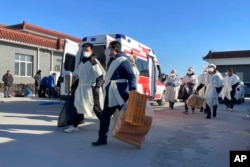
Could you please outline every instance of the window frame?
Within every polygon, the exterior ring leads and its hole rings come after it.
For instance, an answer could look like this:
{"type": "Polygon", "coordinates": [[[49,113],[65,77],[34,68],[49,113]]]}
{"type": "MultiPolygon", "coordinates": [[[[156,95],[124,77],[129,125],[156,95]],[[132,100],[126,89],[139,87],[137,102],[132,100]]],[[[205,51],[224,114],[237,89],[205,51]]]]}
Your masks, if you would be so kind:
{"type": "Polygon", "coordinates": [[[15,53],[14,62],[15,66],[14,64],[14,75],[17,77],[32,77],[33,75],[33,60],[34,60],[32,55],[28,55],[17,53],[15,53]],[[16,65],[17,63],[18,65],[17,67],[16,65]],[[19,67],[18,68],[18,69],[15,68],[19,67]]]}
{"type": "Polygon", "coordinates": [[[137,58],[135,62],[136,66],[140,73],[140,76],[149,77],[149,64],[148,60],[144,60],[144,59],[137,58]]]}

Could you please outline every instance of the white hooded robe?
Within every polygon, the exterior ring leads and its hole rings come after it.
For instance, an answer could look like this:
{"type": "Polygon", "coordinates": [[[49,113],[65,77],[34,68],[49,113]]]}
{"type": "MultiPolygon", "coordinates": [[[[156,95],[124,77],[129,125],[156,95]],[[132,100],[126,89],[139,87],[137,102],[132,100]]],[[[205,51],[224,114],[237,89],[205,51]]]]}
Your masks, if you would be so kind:
{"type": "Polygon", "coordinates": [[[218,72],[214,73],[216,74],[208,74],[210,73],[204,74],[204,79],[203,83],[206,88],[205,94],[204,97],[206,103],[211,109],[214,106],[219,104],[218,101],[218,94],[216,90],[216,87],[221,87],[222,85],[222,79],[223,79],[220,73],[218,72]]]}
{"type": "Polygon", "coordinates": [[[166,83],[172,83],[172,85],[166,85],[166,90],[165,97],[167,101],[172,102],[176,102],[178,97],[179,88],[181,83],[181,80],[176,76],[172,77],[168,77],[167,76],[166,83]]]}
{"type": "Polygon", "coordinates": [[[237,75],[233,74],[231,75],[233,76],[227,76],[225,77],[223,82],[224,84],[224,86],[221,93],[222,97],[223,100],[226,96],[227,98],[227,99],[231,100],[233,97],[232,98],[230,93],[232,90],[232,86],[240,81],[239,77],[237,75]]]}
{"type": "MultiPolygon", "coordinates": [[[[105,76],[105,71],[97,59],[97,64],[93,65],[92,65],[90,61],[88,61],[84,63],[81,62],[79,65],[78,70],[79,83],[75,93],[75,99],[74,104],[79,114],[84,114],[85,117],[91,117],[95,116],[95,114],[93,110],[94,104],[93,94],[91,85],[92,86],[94,86],[96,82],[96,79],[102,75],[105,76]]],[[[99,94],[100,106],[102,110],[103,108],[104,102],[103,91],[101,87],[99,90],[99,94]]]]}

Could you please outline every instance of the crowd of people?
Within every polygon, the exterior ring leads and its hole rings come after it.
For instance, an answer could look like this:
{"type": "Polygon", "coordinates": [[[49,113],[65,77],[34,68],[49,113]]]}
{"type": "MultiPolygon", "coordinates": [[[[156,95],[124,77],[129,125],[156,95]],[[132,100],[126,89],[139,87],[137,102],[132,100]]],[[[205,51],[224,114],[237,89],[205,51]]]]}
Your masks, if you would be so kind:
{"type": "MultiPolygon", "coordinates": [[[[41,77],[42,71],[40,70],[38,70],[35,75],[34,77],[35,83],[34,82],[35,88],[35,96],[43,97],[47,97],[51,98],[55,97],[59,97],[59,93],[57,89],[56,90],[57,85],[56,80],[56,73],[52,73],[51,75],[47,76],[41,77]]],[[[19,84],[23,86],[22,87],[21,94],[19,91],[21,90],[17,90],[13,89],[13,77],[9,70],[7,70],[7,72],[2,76],[2,80],[4,84],[4,98],[9,98],[15,96],[23,96],[32,94],[32,89],[24,86],[24,84],[19,84]]]]}
{"type": "Polygon", "coordinates": [[[56,73],[52,73],[52,74],[47,76],[41,77],[42,73],[41,69],[40,71],[39,69],[34,77],[35,83],[35,96],[42,97],[46,97],[50,98],[59,97],[59,93],[57,89],[56,75],[57,75],[56,73]]]}
{"type": "MultiPolygon", "coordinates": [[[[135,61],[136,57],[132,56],[128,56],[121,51],[121,43],[113,40],[105,51],[105,54],[108,58],[107,66],[105,70],[93,52],[93,45],[90,43],[84,43],[82,46],[82,58],[77,71],[78,78],[71,87],[71,91],[73,95],[72,116],[72,124],[63,131],[69,133],[78,131],[78,125],[83,121],[85,116],[91,116],[95,115],[99,119],[100,123],[97,140],[91,143],[94,146],[107,145],[107,134],[109,130],[110,120],[111,116],[125,104],[129,97],[129,91],[137,91],[137,85],[139,74],[140,74],[136,66],[135,61]]],[[[171,70],[169,75],[163,74],[163,81],[166,87],[165,96],[166,99],[169,103],[169,109],[174,110],[175,103],[182,99],[184,103],[184,114],[188,114],[190,109],[194,113],[196,109],[187,105],[187,100],[192,94],[196,94],[203,98],[204,98],[204,103],[200,109],[201,112],[205,112],[207,114],[206,118],[216,117],[218,105],[218,96],[221,91],[222,97],[225,101],[226,109],[232,111],[234,106],[233,99],[235,93],[235,89],[240,81],[239,77],[233,73],[233,69],[229,68],[227,71],[227,75],[224,79],[217,69],[215,65],[211,63],[203,69],[203,73],[201,75],[197,76],[193,67],[188,67],[185,76],[181,77],[177,74],[177,70],[171,70]]],[[[56,78],[56,73],[41,78],[42,71],[39,69],[34,77],[35,81],[35,95],[41,97],[49,97],[51,98],[55,96],[56,78]]],[[[13,83],[13,78],[9,71],[1,78],[4,82],[4,97],[10,97],[10,88],[13,83]]]]}
{"type": "MultiPolygon", "coordinates": [[[[203,73],[197,77],[194,70],[192,67],[188,67],[186,75],[181,78],[177,75],[177,70],[171,70],[170,75],[164,74],[164,82],[166,86],[166,90],[165,95],[166,99],[169,103],[169,108],[173,110],[174,108],[174,103],[182,99],[184,103],[184,115],[189,113],[190,106],[187,105],[187,100],[192,94],[196,94],[200,97],[204,98],[204,103],[200,109],[200,112],[207,114],[206,118],[210,120],[212,116],[215,117],[217,116],[217,110],[219,102],[218,101],[218,97],[220,93],[225,103],[225,110],[233,111],[234,103],[234,99],[236,88],[240,82],[240,77],[233,73],[233,69],[228,67],[225,78],[220,73],[216,68],[216,64],[210,63],[207,67],[203,67],[203,73]]],[[[195,112],[195,108],[191,108],[193,114],[195,112]]]]}

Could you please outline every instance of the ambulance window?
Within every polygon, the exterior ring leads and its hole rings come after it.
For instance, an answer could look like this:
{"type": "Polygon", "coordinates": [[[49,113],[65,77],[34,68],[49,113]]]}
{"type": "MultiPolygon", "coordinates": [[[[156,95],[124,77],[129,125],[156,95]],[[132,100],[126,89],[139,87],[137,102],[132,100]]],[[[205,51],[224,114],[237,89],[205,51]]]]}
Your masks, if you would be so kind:
{"type": "Polygon", "coordinates": [[[106,62],[106,57],[104,53],[105,51],[106,46],[104,45],[96,45],[98,46],[94,46],[93,51],[96,56],[96,57],[104,68],[105,70],[106,62]]]}
{"type": "Polygon", "coordinates": [[[162,81],[162,73],[159,65],[156,65],[157,69],[156,67],[156,71],[158,78],[158,80],[162,81]]]}
{"type": "Polygon", "coordinates": [[[156,66],[156,74],[159,78],[160,76],[159,68],[158,67],[160,66],[156,66]]]}
{"type": "Polygon", "coordinates": [[[136,65],[140,73],[140,76],[144,76],[149,77],[148,61],[140,59],[137,59],[136,61],[136,65]]]}
{"type": "Polygon", "coordinates": [[[70,54],[66,54],[65,59],[64,65],[64,69],[67,71],[69,71],[73,72],[75,69],[75,56],[70,54]]]}

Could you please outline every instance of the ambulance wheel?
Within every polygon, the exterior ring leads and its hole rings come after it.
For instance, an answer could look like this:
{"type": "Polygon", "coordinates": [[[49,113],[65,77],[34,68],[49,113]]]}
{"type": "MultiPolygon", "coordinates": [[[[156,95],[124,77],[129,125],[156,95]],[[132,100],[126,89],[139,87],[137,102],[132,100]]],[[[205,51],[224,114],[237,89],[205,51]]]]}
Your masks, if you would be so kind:
{"type": "Polygon", "coordinates": [[[158,105],[162,106],[166,103],[165,96],[165,92],[163,92],[161,100],[159,100],[157,101],[158,105]]]}

